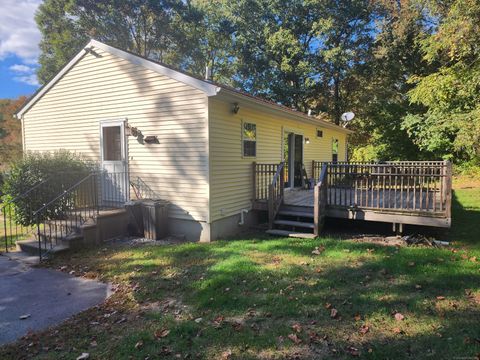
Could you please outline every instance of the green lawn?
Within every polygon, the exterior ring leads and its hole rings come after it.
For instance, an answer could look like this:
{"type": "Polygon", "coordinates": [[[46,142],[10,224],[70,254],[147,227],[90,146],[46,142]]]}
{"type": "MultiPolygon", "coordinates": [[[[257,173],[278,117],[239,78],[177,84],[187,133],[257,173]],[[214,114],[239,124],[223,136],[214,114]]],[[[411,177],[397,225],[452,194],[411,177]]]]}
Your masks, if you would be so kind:
{"type": "Polygon", "coordinates": [[[39,334],[34,334],[10,346],[0,348],[0,359],[15,359],[32,356],[42,359],[73,359],[85,352],[90,354],[90,359],[152,359],[161,358],[184,359],[337,359],[357,357],[371,359],[434,359],[475,358],[480,352],[480,239],[476,227],[480,219],[480,189],[458,189],[455,194],[454,224],[449,237],[456,247],[447,249],[393,247],[333,239],[308,240],[268,238],[255,234],[243,239],[202,244],[188,244],[172,246],[111,246],[57,258],[51,266],[91,278],[97,277],[115,284],[117,291],[105,304],[78,315],[61,326],[39,334]]]}

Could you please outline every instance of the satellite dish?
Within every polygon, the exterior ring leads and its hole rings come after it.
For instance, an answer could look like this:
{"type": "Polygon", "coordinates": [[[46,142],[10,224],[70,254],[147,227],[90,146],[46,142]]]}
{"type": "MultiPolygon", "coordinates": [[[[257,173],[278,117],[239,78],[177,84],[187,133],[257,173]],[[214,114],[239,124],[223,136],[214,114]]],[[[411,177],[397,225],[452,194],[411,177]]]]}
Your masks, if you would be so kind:
{"type": "Polygon", "coordinates": [[[341,120],[345,122],[350,122],[355,116],[356,115],[352,112],[346,112],[341,115],[341,120]]]}

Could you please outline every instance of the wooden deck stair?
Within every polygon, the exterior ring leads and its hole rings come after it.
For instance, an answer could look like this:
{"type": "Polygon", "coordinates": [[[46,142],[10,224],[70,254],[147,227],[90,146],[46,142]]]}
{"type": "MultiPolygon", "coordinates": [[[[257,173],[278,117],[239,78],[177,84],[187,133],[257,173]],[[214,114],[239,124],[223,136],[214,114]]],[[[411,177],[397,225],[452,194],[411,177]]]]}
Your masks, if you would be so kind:
{"type": "Polygon", "coordinates": [[[314,219],[313,208],[299,206],[295,206],[282,204],[273,223],[273,228],[266,231],[267,234],[276,236],[300,238],[316,238],[313,232],[314,226],[314,219]]]}

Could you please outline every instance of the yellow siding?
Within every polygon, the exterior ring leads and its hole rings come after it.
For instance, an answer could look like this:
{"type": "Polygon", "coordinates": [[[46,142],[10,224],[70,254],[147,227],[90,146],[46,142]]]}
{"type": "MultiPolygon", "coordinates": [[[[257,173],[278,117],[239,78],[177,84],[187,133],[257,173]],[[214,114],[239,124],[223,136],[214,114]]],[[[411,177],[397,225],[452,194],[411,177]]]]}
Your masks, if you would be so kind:
{"type": "Polygon", "coordinates": [[[25,151],[52,151],[58,149],[66,149],[81,153],[96,161],[100,161],[100,120],[128,120],[129,125],[139,128],[145,136],[156,135],[160,144],[141,145],[132,137],[128,137],[129,168],[132,178],[139,176],[160,195],[173,203],[172,217],[208,221],[208,100],[204,92],[102,51],[97,51],[101,57],[88,54],[80,61],[24,115],[25,151]]]}
{"type": "Polygon", "coordinates": [[[339,161],[345,160],[345,150],[346,134],[337,130],[308,124],[275,115],[269,110],[262,111],[240,104],[240,110],[238,114],[234,115],[231,110],[231,103],[215,98],[209,98],[210,140],[210,191],[211,221],[217,220],[223,217],[239,213],[243,209],[251,209],[252,203],[252,162],[265,163],[279,163],[282,158],[282,147],[283,129],[302,134],[310,140],[310,144],[304,144],[304,163],[310,177],[312,160],[325,161],[332,161],[332,139],[336,137],[339,141],[339,161]],[[256,123],[257,141],[257,158],[242,158],[241,121],[256,123]],[[323,138],[316,138],[316,128],[323,129],[323,138]]]}

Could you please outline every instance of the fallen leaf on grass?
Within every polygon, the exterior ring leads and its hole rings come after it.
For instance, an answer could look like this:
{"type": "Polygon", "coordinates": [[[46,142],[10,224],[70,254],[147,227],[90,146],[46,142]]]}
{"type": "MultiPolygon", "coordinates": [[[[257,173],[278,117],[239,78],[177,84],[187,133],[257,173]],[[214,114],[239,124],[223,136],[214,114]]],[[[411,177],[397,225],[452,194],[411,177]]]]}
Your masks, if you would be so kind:
{"type": "Polygon", "coordinates": [[[404,320],[404,318],[405,318],[403,314],[397,312],[394,316],[395,320],[400,321],[404,320]]]}
{"type": "Polygon", "coordinates": [[[396,334],[400,334],[404,332],[399,328],[397,327],[395,328],[393,328],[393,332],[396,334]]]}
{"type": "Polygon", "coordinates": [[[141,339],[140,341],[138,341],[135,345],[135,349],[139,350],[140,349],[143,347],[144,343],[141,339]]]}
{"type": "Polygon", "coordinates": [[[288,337],[291,341],[298,345],[299,344],[303,341],[295,334],[289,334],[288,337]]]}
{"type": "Polygon", "coordinates": [[[155,338],[158,338],[156,339],[167,337],[170,332],[170,330],[168,329],[163,328],[163,329],[156,330],[154,334],[155,338]]]}
{"type": "Polygon", "coordinates": [[[334,308],[332,308],[330,312],[330,317],[333,318],[337,318],[338,316],[338,310],[334,308]]]}
{"type": "Polygon", "coordinates": [[[365,334],[369,332],[369,326],[365,325],[362,325],[359,330],[359,331],[361,334],[365,334]]]}
{"type": "Polygon", "coordinates": [[[300,333],[302,330],[302,328],[300,324],[296,323],[297,324],[293,324],[291,327],[296,333],[300,333]]]}
{"type": "Polygon", "coordinates": [[[76,358],[76,360],[85,360],[89,358],[89,353],[82,353],[81,355],[76,358]]]}
{"type": "Polygon", "coordinates": [[[354,320],[356,321],[360,321],[361,319],[361,315],[357,313],[354,315],[354,320]]]}
{"type": "Polygon", "coordinates": [[[350,347],[347,347],[347,352],[351,355],[355,357],[359,356],[360,354],[359,350],[356,348],[352,346],[348,346],[350,347]]]}
{"type": "Polygon", "coordinates": [[[221,358],[222,360],[226,360],[230,359],[232,355],[232,351],[231,350],[227,350],[222,353],[221,358]]]}
{"type": "Polygon", "coordinates": [[[313,255],[319,255],[323,252],[325,251],[325,247],[323,246],[319,246],[321,247],[315,247],[315,248],[312,252],[313,255]]]}
{"type": "Polygon", "coordinates": [[[333,306],[331,305],[333,304],[327,303],[323,306],[327,309],[329,309],[333,306]]]}
{"type": "Polygon", "coordinates": [[[224,319],[224,317],[220,315],[221,316],[217,316],[213,321],[213,326],[216,328],[220,328],[222,326],[224,319]]]}
{"type": "Polygon", "coordinates": [[[445,300],[445,297],[443,296],[437,296],[436,299],[439,300],[445,300]]]}
{"type": "Polygon", "coordinates": [[[416,290],[421,290],[422,288],[422,286],[418,284],[416,284],[415,287],[416,290]]]}
{"type": "Polygon", "coordinates": [[[236,322],[232,323],[232,326],[235,331],[241,331],[243,327],[243,325],[239,322],[236,322]]]}
{"type": "MultiPolygon", "coordinates": [[[[316,332],[312,331],[307,335],[309,335],[309,339],[310,343],[318,343],[322,341],[322,337],[319,336],[316,332]]],[[[324,335],[323,340],[326,340],[326,336],[325,337],[324,335]]]]}

